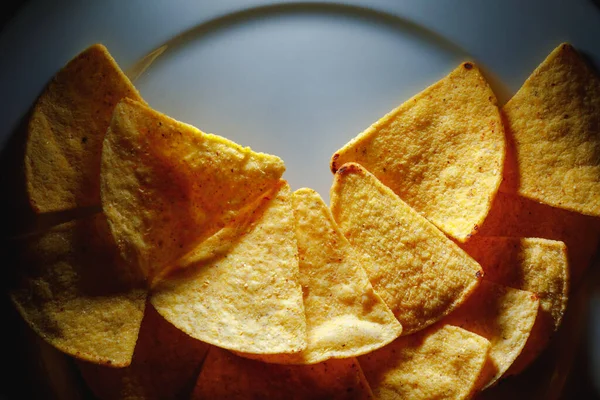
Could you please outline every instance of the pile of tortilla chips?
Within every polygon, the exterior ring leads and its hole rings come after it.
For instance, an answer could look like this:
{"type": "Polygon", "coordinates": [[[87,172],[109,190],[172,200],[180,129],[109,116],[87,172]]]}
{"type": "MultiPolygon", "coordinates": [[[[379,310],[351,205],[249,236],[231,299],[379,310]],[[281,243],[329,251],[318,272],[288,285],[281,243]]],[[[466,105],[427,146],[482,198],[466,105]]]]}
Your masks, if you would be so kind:
{"type": "Polygon", "coordinates": [[[257,399],[393,399],[468,398],[527,368],[546,347],[561,324],[570,294],[595,255],[600,237],[600,80],[570,45],[562,44],[537,68],[516,95],[501,110],[490,87],[474,62],[465,62],[441,80],[398,107],[334,153],[330,164],[334,175],[329,208],[311,188],[292,191],[282,176],[286,168],[279,157],[257,152],[175,120],[150,108],[102,45],[93,45],[59,71],[36,102],[29,123],[25,159],[26,185],[33,210],[42,215],[59,211],[81,210],[55,226],[20,238],[19,277],[9,295],[29,326],[54,347],[75,358],[87,385],[101,399],[257,399]]]}

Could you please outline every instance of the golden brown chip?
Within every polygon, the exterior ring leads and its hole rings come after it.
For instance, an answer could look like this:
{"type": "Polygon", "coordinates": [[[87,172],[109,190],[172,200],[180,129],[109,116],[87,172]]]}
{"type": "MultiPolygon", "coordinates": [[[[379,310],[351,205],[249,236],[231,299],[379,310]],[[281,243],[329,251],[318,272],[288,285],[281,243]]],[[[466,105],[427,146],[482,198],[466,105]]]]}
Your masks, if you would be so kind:
{"type": "Polygon", "coordinates": [[[484,388],[493,384],[504,374],[520,354],[527,341],[537,316],[539,301],[536,295],[531,292],[515,289],[484,280],[470,298],[458,309],[443,320],[444,323],[457,326],[484,337],[490,341],[491,345],[488,364],[481,375],[478,386],[484,388]]]}
{"type": "Polygon", "coordinates": [[[557,47],[532,74],[514,96],[503,108],[509,141],[506,178],[500,190],[518,193],[525,197],[557,207],[600,217],[600,79],[570,45],[565,43],[557,47]]]}
{"type": "Polygon", "coordinates": [[[509,238],[477,236],[462,246],[482,267],[485,273],[485,279],[494,282],[518,289],[525,290],[535,293],[539,300],[539,308],[535,323],[525,346],[516,360],[506,374],[514,374],[521,371],[534,360],[547,345],[553,333],[558,329],[567,306],[569,286],[567,255],[567,250],[564,242],[533,238],[509,238]]]}
{"type": "Polygon", "coordinates": [[[112,121],[104,141],[101,178],[102,206],[108,218],[112,232],[125,259],[133,265],[137,265],[152,281],[200,243],[234,220],[242,209],[276,186],[285,168],[283,162],[277,157],[255,152],[220,137],[204,133],[189,125],[176,121],[137,102],[126,99],[116,106],[112,121]]]}
{"type": "Polygon", "coordinates": [[[374,288],[394,313],[403,326],[403,335],[416,332],[442,318],[464,302],[476,287],[482,275],[481,267],[445,235],[358,164],[348,163],[337,171],[331,193],[331,203],[332,213],[341,230],[356,250],[364,255],[363,265],[374,288]]]}
{"type": "Polygon", "coordinates": [[[58,72],[38,99],[32,111],[28,127],[28,139],[26,147],[25,168],[28,194],[33,209],[37,212],[44,213],[100,204],[100,186],[99,182],[101,153],[103,140],[116,104],[125,97],[142,101],[137,91],[120,69],[105,47],[97,44],[83,51],[58,72]]]}
{"type": "Polygon", "coordinates": [[[396,193],[407,203],[449,235],[464,242],[484,219],[501,182],[505,150],[504,130],[494,94],[476,66],[469,62],[464,63],[447,76],[389,113],[347,144],[332,156],[331,168],[334,173],[345,163],[353,161],[362,165],[396,193]]]}
{"type": "Polygon", "coordinates": [[[348,400],[371,399],[373,395],[355,358],[329,360],[322,363],[310,365],[289,365],[269,364],[243,358],[218,348],[211,348],[208,354],[192,396],[192,400],[211,399],[234,400],[253,399],[292,400],[313,399],[348,400]]]}
{"type": "Polygon", "coordinates": [[[367,355],[359,357],[359,362],[376,399],[387,400],[463,399],[470,398],[477,388],[476,384],[486,362],[491,343],[483,337],[454,326],[437,324],[416,334],[399,338],[391,344],[367,355]]]}
{"type": "Polygon", "coordinates": [[[307,348],[300,353],[280,356],[260,357],[263,361],[289,364],[313,364],[332,358],[350,358],[370,352],[387,344],[397,338],[402,333],[402,327],[393,314],[373,288],[356,254],[335,223],[329,209],[318,194],[310,189],[300,189],[294,193],[293,199],[299,257],[300,281],[302,286],[307,327],[307,348]]]}
{"type": "Polygon", "coordinates": [[[306,326],[301,287],[298,280],[298,264],[296,239],[294,233],[294,219],[290,188],[284,181],[277,190],[265,196],[260,207],[251,213],[250,223],[227,253],[178,271],[166,277],[152,291],[151,302],[163,317],[191,336],[205,342],[244,353],[263,354],[296,353],[306,348],[306,326]]]}
{"type": "Polygon", "coordinates": [[[45,340],[60,350],[79,359],[120,368],[130,364],[144,311],[147,290],[138,288],[138,283],[131,277],[118,256],[103,215],[98,214],[92,217],[62,224],[46,232],[27,239],[22,251],[23,255],[18,286],[10,292],[12,300],[27,323],[45,340]]]}
{"type": "Polygon", "coordinates": [[[131,365],[125,368],[112,368],[81,362],[77,363],[86,383],[98,398],[104,400],[126,399],[131,400],[170,399],[189,398],[198,376],[202,362],[210,346],[188,336],[163,319],[152,306],[148,306],[140,330],[131,365]]]}
{"type": "Polygon", "coordinates": [[[600,237],[600,219],[548,206],[519,196],[498,192],[489,215],[480,229],[479,236],[534,237],[561,241],[566,244],[570,271],[570,278],[572,285],[576,285],[585,270],[591,262],[594,255],[597,251],[600,237]]]}

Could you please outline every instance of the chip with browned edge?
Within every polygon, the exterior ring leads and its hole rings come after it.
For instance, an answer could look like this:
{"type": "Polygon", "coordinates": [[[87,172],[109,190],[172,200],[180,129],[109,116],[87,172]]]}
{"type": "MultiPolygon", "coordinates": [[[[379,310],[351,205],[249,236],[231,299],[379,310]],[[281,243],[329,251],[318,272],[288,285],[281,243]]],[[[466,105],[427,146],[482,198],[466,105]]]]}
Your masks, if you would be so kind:
{"type": "Polygon", "coordinates": [[[376,399],[388,400],[469,399],[477,388],[476,384],[487,358],[490,344],[485,338],[455,326],[437,324],[416,334],[399,338],[391,344],[367,355],[359,357],[359,362],[376,399]]]}
{"type": "Polygon", "coordinates": [[[307,348],[298,354],[258,358],[264,361],[279,363],[312,364],[324,361],[331,358],[350,358],[370,352],[391,342],[401,334],[402,327],[388,307],[374,290],[356,254],[337,226],[329,209],[318,194],[310,189],[300,189],[294,193],[293,200],[299,258],[300,282],[302,286],[307,328],[307,348]]]}
{"type": "Polygon", "coordinates": [[[188,336],[163,319],[152,306],[148,305],[142,322],[131,365],[125,368],[112,368],[78,361],[78,366],[85,381],[95,395],[101,400],[128,399],[150,400],[189,398],[197,379],[201,365],[208,350],[209,345],[188,336]]]}
{"type": "Polygon", "coordinates": [[[567,248],[563,242],[534,238],[516,238],[476,236],[464,245],[463,249],[479,262],[485,273],[485,279],[494,282],[518,289],[525,290],[535,293],[539,300],[539,307],[535,323],[524,348],[509,369],[506,374],[515,374],[521,371],[534,360],[547,345],[552,335],[560,325],[567,306],[569,287],[569,275],[567,259],[567,248]]]}
{"type": "Polygon", "coordinates": [[[25,158],[25,174],[29,199],[34,210],[41,213],[58,211],[80,207],[100,205],[100,187],[99,180],[102,143],[115,106],[124,97],[142,101],[137,91],[121,70],[104,46],[97,44],[88,48],[73,59],[57,73],[41,95],[33,108],[28,126],[28,136],[25,158]]]}
{"type": "Polygon", "coordinates": [[[403,201],[375,177],[358,164],[350,163],[341,167],[336,174],[331,193],[331,205],[332,213],[341,230],[357,251],[363,254],[363,265],[374,288],[394,313],[403,326],[403,335],[413,333],[439,320],[464,302],[477,286],[482,275],[481,267],[477,263],[433,225],[403,201]]]}
{"type": "Polygon", "coordinates": [[[467,62],[457,68],[447,76],[389,113],[351,141],[333,155],[330,167],[334,173],[346,162],[356,162],[362,165],[420,213],[449,235],[462,242],[466,240],[484,219],[501,182],[505,151],[504,131],[495,96],[485,79],[473,63],[467,62]]]}
{"type": "Polygon", "coordinates": [[[537,296],[531,292],[511,288],[484,280],[472,296],[458,309],[443,320],[444,323],[455,325],[484,337],[489,340],[491,344],[488,362],[479,380],[478,388],[485,388],[495,383],[508,369],[520,354],[525,345],[536,320],[539,304],[537,296]]]}
{"type": "Polygon", "coordinates": [[[267,193],[258,208],[250,213],[249,222],[230,250],[213,258],[174,272],[160,281],[151,293],[151,301],[161,315],[180,329],[195,338],[217,346],[245,353],[264,354],[297,353],[306,347],[306,323],[298,274],[297,246],[294,231],[295,225],[290,188],[283,180],[275,192],[267,193]]]}
{"type": "Polygon", "coordinates": [[[506,178],[500,190],[514,192],[522,196],[554,206],[589,215],[600,216],[600,79],[570,44],[562,43],[536,69],[517,92],[503,108],[509,141],[506,178]]]}
{"type": "Polygon", "coordinates": [[[243,358],[221,349],[212,347],[209,351],[192,396],[192,400],[216,399],[229,400],[261,399],[282,400],[326,399],[331,400],[361,400],[372,399],[372,394],[356,358],[342,359],[332,359],[319,364],[307,365],[284,365],[264,363],[243,358]]]}
{"type": "Polygon", "coordinates": [[[137,102],[125,99],[116,106],[111,124],[105,138],[102,156],[101,185],[102,207],[108,218],[112,232],[125,259],[142,270],[151,281],[169,270],[177,260],[220,229],[233,222],[242,209],[276,186],[285,169],[283,162],[277,157],[255,152],[218,136],[206,134],[191,126],[174,120],[137,102]]]}
{"type": "Polygon", "coordinates": [[[129,272],[120,258],[102,214],[90,217],[59,225],[46,232],[25,239],[19,272],[22,276],[10,293],[12,300],[27,323],[44,339],[58,349],[74,357],[95,363],[122,367],[130,364],[144,311],[147,292],[129,272]]]}
{"type": "Polygon", "coordinates": [[[588,216],[538,203],[520,196],[499,192],[495,199],[489,215],[480,229],[479,236],[533,237],[542,238],[560,241],[566,243],[569,265],[570,279],[573,285],[576,285],[586,269],[590,264],[594,255],[597,251],[600,238],[600,218],[588,216]]]}

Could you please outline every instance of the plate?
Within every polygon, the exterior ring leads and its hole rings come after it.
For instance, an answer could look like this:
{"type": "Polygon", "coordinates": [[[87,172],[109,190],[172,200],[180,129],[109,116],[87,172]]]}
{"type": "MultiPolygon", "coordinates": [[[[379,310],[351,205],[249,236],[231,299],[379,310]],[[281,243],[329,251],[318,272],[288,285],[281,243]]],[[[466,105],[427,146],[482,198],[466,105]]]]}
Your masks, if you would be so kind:
{"type": "MultiPolygon", "coordinates": [[[[384,114],[452,70],[459,62],[469,59],[479,63],[501,101],[506,101],[544,57],[561,41],[569,41],[599,67],[600,63],[600,7],[594,0],[565,2],[558,0],[484,2],[475,0],[437,1],[432,0],[316,2],[241,0],[202,1],[194,0],[165,1],[117,0],[86,2],[59,0],[28,2],[0,34],[0,85],[5,95],[0,110],[0,146],[3,160],[14,151],[14,133],[49,78],[70,58],[92,43],[103,42],[153,107],[208,132],[219,134],[256,150],[279,155],[287,164],[286,178],[294,189],[311,186],[327,200],[332,178],[328,168],[329,157],[338,148],[384,114]]],[[[68,389],[76,380],[64,365],[44,382],[53,391],[67,396],[81,396],[79,392],[68,389]]],[[[33,360],[40,357],[52,366],[65,362],[42,343],[28,337],[33,360]]],[[[57,368],[38,365],[37,373],[57,368]]]]}

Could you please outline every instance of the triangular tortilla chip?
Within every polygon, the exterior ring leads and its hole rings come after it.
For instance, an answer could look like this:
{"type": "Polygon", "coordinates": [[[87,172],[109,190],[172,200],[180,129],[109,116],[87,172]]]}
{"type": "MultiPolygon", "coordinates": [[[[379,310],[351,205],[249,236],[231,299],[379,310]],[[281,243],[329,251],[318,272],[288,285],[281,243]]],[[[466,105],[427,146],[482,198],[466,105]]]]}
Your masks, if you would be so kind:
{"type": "Polygon", "coordinates": [[[600,218],[587,216],[548,206],[519,196],[499,192],[494,201],[489,215],[480,229],[479,236],[534,237],[561,241],[566,243],[569,263],[571,286],[575,286],[592,260],[598,249],[600,238],[600,218]]]}
{"type": "Polygon", "coordinates": [[[25,168],[27,187],[30,201],[34,210],[41,213],[58,211],[80,207],[100,205],[100,185],[99,181],[102,145],[115,105],[124,97],[142,101],[137,91],[120,69],[105,47],[97,44],[80,53],[57,73],[36,102],[29,121],[25,160],[25,168]]]}
{"type": "Polygon", "coordinates": [[[78,366],[85,381],[94,394],[101,400],[130,399],[151,400],[189,398],[194,387],[203,361],[209,348],[207,344],[190,337],[162,318],[152,306],[148,306],[142,322],[131,365],[125,368],[111,368],[82,362],[78,362],[78,366]]]}
{"type": "Polygon", "coordinates": [[[350,358],[370,352],[387,344],[397,338],[402,333],[402,327],[393,314],[373,288],[356,254],[335,223],[329,209],[318,194],[310,189],[300,189],[294,193],[293,199],[299,257],[300,281],[303,289],[305,313],[307,322],[307,348],[301,353],[263,358],[258,358],[264,361],[282,364],[313,364],[332,358],[350,358]]]}
{"type": "Polygon", "coordinates": [[[539,308],[534,326],[525,346],[518,357],[508,370],[507,375],[515,374],[521,371],[532,362],[547,345],[552,335],[560,325],[567,306],[569,287],[569,282],[567,256],[567,249],[564,242],[533,238],[509,238],[476,236],[464,245],[463,249],[473,257],[484,269],[486,280],[514,288],[529,291],[535,293],[539,300],[539,308]]]}
{"type": "Polygon", "coordinates": [[[477,388],[476,384],[486,362],[490,345],[489,341],[478,335],[454,326],[437,324],[416,334],[399,338],[391,344],[367,355],[359,357],[359,362],[376,399],[386,400],[391,399],[421,400],[438,399],[469,399],[477,388]]]}
{"type": "Polygon", "coordinates": [[[174,120],[139,103],[126,99],[116,106],[112,121],[104,141],[101,178],[102,206],[108,218],[112,232],[125,259],[142,270],[152,280],[198,244],[234,220],[242,209],[276,186],[285,168],[283,162],[277,157],[255,152],[215,135],[206,134],[191,126],[174,120]]]}
{"type": "Polygon", "coordinates": [[[600,79],[570,45],[565,43],[557,47],[532,74],[514,96],[503,108],[509,141],[506,180],[501,189],[560,208],[600,217],[600,79]]]}
{"type": "Polygon", "coordinates": [[[10,292],[11,298],[27,323],[43,338],[58,349],[77,358],[100,364],[122,367],[130,364],[144,311],[147,291],[139,288],[139,283],[132,278],[120,259],[103,215],[98,214],[92,217],[62,224],[46,232],[27,239],[22,252],[24,258],[21,263],[21,278],[17,287],[10,292]]]}
{"type": "Polygon", "coordinates": [[[480,378],[478,386],[482,389],[493,384],[504,374],[520,354],[525,345],[536,320],[539,304],[539,300],[534,293],[515,289],[484,280],[474,294],[458,309],[443,320],[444,323],[457,326],[484,337],[490,341],[491,345],[488,362],[480,378]]]}
{"type": "Polygon", "coordinates": [[[465,241],[484,219],[501,182],[505,151],[504,130],[494,94],[476,66],[470,62],[464,63],[444,78],[389,113],[334,154],[330,167],[334,173],[344,164],[352,161],[362,165],[409,204],[443,231],[460,241],[465,241]]]}
{"type": "Polygon", "coordinates": [[[291,400],[318,399],[341,400],[361,400],[372,399],[372,394],[356,358],[328,360],[322,363],[310,365],[287,365],[269,364],[243,358],[218,348],[211,348],[208,354],[191,400],[233,399],[242,400],[248,399],[291,400]]]}
{"type": "Polygon", "coordinates": [[[364,254],[363,265],[374,288],[394,313],[403,326],[403,335],[413,333],[439,320],[465,301],[478,284],[482,275],[481,267],[438,229],[404,202],[388,188],[358,164],[348,163],[337,171],[331,193],[331,203],[332,213],[341,230],[357,251],[364,254]]]}
{"type": "Polygon", "coordinates": [[[205,262],[176,271],[159,282],[151,294],[151,302],[162,316],[192,337],[220,347],[251,354],[297,353],[306,347],[306,326],[301,287],[298,280],[298,262],[291,194],[288,184],[283,182],[278,190],[266,195],[259,208],[251,213],[250,223],[227,253],[205,262]]]}

